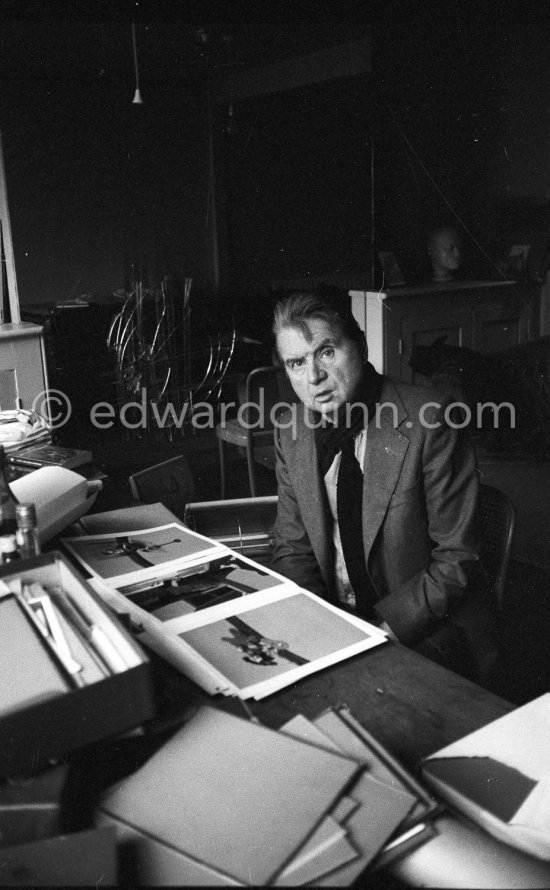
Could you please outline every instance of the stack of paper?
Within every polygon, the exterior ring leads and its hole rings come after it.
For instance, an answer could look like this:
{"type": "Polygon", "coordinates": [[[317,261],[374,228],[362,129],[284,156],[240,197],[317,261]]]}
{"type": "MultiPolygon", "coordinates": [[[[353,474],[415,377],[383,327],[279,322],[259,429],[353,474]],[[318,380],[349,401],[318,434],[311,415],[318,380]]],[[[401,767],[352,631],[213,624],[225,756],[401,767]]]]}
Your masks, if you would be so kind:
{"type": "Polygon", "coordinates": [[[203,708],[137,772],[108,791],[101,800],[96,822],[116,826],[119,840],[133,854],[138,884],[299,885],[327,875],[327,884],[339,883],[340,875],[349,876],[350,863],[354,863],[353,874],[359,874],[414,806],[415,797],[372,778],[360,763],[336,751],[319,731],[315,735],[321,746],[295,738],[287,732],[272,730],[210,708],[203,708]]]}
{"type": "Polygon", "coordinates": [[[315,886],[347,886],[354,882],[374,859],[378,867],[387,863],[432,836],[431,819],[436,810],[433,800],[356,721],[346,707],[330,709],[312,722],[299,715],[282,727],[281,731],[320,747],[337,752],[353,759],[367,769],[353,784],[306,846],[277,879],[275,885],[286,886],[315,882],[315,886]],[[323,832],[329,833],[331,821],[336,821],[330,848],[323,842],[323,832]]]}
{"type": "Polygon", "coordinates": [[[4,447],[6,454],[15,453],[19,448],[40,442],[50,441],[51,437],[51,428],[41,415],[31,409],[16,408],[0,411],[0,442],[4,447]]]}
{"type": "MultiPolygon", "coordinates": [[[[328,752],[322,752],[268,729],[210,708],[203,708],[135,774],[107,793],[101,802],[100,821],[117,824],[123,835],[125,825],[178,851],[181,857],[177,883],[185,885],[198,883],[197,866],[206,865],[221,882],[266,885],[305,841],[359,770],[356,763],[328,752]]],[[[140,883],[157,882],[167,876],[148,873],[147,848],[139,861],[140,883]]]]}

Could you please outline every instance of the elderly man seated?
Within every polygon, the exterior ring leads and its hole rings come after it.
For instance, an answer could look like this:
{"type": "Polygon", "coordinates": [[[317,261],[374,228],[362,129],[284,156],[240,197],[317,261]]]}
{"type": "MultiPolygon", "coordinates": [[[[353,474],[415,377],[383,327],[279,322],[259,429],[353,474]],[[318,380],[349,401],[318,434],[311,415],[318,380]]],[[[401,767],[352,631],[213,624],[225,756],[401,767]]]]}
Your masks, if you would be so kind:
{"type": "Polygon", "coordinates": [[[302,586],[381,626],[394,638],[449,667],[475,678],[476,666],[494,657],[489,618],[480,591],[469,580],[478,558],[473,524],[479,483],[475,458],[467,432],[449,408],[450,398],[429,389],[394,381],[377,373],[367,359],[366,338],[351,314],[316,293],[297,293],[276,305],[273,329],[279,358],[301,404],[290,405],[275,427],[278,495],[273,567],[302,586]]]}

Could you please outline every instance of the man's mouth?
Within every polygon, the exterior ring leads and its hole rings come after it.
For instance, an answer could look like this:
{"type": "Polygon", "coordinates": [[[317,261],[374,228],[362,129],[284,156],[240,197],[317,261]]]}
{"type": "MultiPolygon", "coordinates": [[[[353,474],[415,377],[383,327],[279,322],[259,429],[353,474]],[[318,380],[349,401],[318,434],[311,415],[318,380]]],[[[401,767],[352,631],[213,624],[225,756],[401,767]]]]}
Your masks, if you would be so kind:
{"type": "Polygon", "coordinates": [[[319,402],[326,402],[331,400],[333,396],[333,390],[325,390],[315,395],[315,400],[319,402]]]}

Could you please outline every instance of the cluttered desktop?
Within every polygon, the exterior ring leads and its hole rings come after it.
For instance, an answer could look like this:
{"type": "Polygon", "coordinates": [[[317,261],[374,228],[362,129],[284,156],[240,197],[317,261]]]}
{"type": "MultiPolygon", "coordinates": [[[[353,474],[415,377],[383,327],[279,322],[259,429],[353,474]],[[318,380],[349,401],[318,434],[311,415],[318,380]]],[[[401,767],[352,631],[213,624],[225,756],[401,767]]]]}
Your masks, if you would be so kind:
{"type": "Polygon", "coordinates": [[[182,521],[159,502],[102,510],[102,483],[60,463],[66,455],[39,441],[45,463],[35,467],[26,453],[8,487],[18,501],[36,504],[36,552],[4,561],[0,571],[0,654],[3,682],[0,697],[0,879],[3,884],[26,886],[108,883],[114,885],[349,886],[366,877],[420,886],[508,887],[512,878],[526,887],[545,887],[550,881],[550,849],[542,822],[550,695],[519,708],[396,643],[379,628],[314,596],[253,558],[269,540],[268,518],[273,516],[273,499],[259,499],[257,535],[250,524],[252,498],[209,512],[207,505],[192,505],[182,521]]]}

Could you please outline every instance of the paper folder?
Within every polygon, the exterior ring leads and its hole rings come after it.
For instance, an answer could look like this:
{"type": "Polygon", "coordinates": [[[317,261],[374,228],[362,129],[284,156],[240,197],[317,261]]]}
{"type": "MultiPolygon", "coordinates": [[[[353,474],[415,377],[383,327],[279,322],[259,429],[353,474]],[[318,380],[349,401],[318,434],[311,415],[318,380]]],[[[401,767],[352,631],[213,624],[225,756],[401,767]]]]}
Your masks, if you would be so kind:
{"type": "Polygon", "coordinates": [[[499,839],[542,859],[550,860],[550,694],[545,694],[426,758],[421,765],[424,777],[443,798],[499,839]]]}

